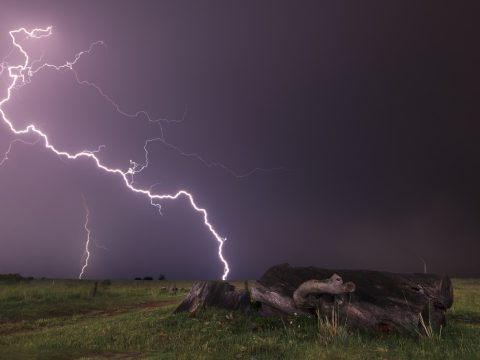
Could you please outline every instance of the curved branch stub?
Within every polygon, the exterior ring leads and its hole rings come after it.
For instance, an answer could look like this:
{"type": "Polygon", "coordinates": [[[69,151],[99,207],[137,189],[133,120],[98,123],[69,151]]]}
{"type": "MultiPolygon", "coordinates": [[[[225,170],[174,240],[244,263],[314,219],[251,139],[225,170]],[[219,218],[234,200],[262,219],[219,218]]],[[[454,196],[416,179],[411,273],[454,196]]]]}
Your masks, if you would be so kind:
{"type": "Polygon", "coordinates": [[[323,280],[317,280],[315,279],[309,280],[301,284],[294,292],[293,297],[294,302],[297,307],[302,308],[307,304],[307,296],[313,294],[318,295],[322,294],[335,295],[340,295],[353,292],[355,291],[355,284],[352,282],[343,283],[343,279],[337,274],[333,274],[330,278],[323,280]]]}

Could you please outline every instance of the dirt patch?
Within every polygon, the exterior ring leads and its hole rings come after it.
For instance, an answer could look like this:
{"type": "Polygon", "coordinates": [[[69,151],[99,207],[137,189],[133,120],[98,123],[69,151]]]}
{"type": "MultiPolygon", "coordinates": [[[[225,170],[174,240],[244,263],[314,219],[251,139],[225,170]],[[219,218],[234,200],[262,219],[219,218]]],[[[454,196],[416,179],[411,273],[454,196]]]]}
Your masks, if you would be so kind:
{"type": "Polygon", "coordinates": [[[87,356],[83,356],[79,358],[75,359],[90,360],[110,359],[129,360],[135,360],[143,358],[149,355],[148,353],[101,353],[103,354],[99,354],[87,356]]]}
{"type": "Polygon", "coordinates": [[[476,326],[480,326],[480,315],[476,312],[464,312],[466,313],[456,314],[451,314],[447,319],[447,323],[449,320],[457,323],[464,324],[472,325],[476,326]]]}
{"type": "Polygon", "coordinates": [[[455,318],[454,321],[458,323],[471,325],[476,326],[480,326],[480,318],[462,318],[458,317],[460,318],[455,318]]]}
{"type": "MultiPolygon", "coordinates": [[[[179,300],[164,300],[133,304],[124,305],[113,309],[85,311],[76,312],[70,316],[52,316],[47,319],[65,320],[67,323],[73,319],[76,321],[80,322],[100,317],[104,318],[107,317],[112,317],[124,314],[136,310],[144,310],[160,308],[171,305],[179,304],[179,300]]],[[[44,328],[50,329],[63,326],[64,325],[41,326],[35,320],[31,321],[17,321],[7,322],[0,324],[0,336],[5,335],[10,335],[18,333],[34,332],[44,328]]]]}
{"type": "Polygon", "coordinates": [[[95,317],[96,315],[105,316],[113,316],[129,312],[130,311],[139,309],[160,308],[165,306],[172,305],[179,303],[179,300],[161,300],[159,301],[155,301],[144,303],[134,304],[122,306],[114,309],[108,310],[92,311],[81,314],[84,315],[88,315],[84,317],[95,317]]]}

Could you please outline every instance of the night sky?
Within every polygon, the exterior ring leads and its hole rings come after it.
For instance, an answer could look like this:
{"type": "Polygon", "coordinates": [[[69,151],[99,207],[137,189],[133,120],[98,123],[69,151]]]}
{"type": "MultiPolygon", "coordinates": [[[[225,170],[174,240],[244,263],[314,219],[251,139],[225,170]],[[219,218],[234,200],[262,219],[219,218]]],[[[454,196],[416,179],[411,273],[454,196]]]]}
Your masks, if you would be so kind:
{"type": "MultiPolygon", "coordinates": [[[[106,42],[74,66],[80,78],[96,83],[127,113],[145,109],[153,116],[182,121],[153,125],[141,115],[135,118],[124,117],[92,87],[78,85],[70,71],[41,71],[15,93],[3,110],[18,128],[33,123],[47,133],[55,147],[73,152],[107,145],[98,156],[107,164],[127,170],[130,160],[143,161],[145,139],[161,136],[187,153],[195,153],[211,163],[219,162],[241,175],[257,167],[282,169],[255,172],[238,178],[219,166],[209,166],[158,141],[149,145],[150,167],[135,178],[138,185],[165,194],[186,188],[207,211],[216,230],[228,239],[223,250],[231,268],[230,278],[257,278],[270,266],[280,262],[335,268],[362,268],[406,272],[423,272],[422,256],[430,271],[459,276],[480,276],[480,91],[479,2],[387,1],[2,1],[0,10],[0,59],[12,50],[9,29],[53,26],[53,36],[25,44],[35,59],[44,53],[43,61],[60,64],[99,39],[106,42]]],[[[165,274],[167,278],[216,279],[223,274],[215,240],[185,199],[162,202],[162,217],[144,196],[130,192],[118,177],[100,171],[87,159],[68,161],[57,157],[40,142],[33,146],[17,143],[0,171],[0,273],[15,272],[36,277],[78,277],[85,240],[83,194],[91,211],[90,225],[95,242],[85,278],[129,278],[165,274]]],[[[3,122],[0,126],[0,159],[14,138],[3,122]]],[[[0,78],[0,99],[5,97],[9,79],[4,72],[0,78]]],[[[8,58],[9,65],[22,60],[17,51],[8,58]]],[[[21,139],[35,141],[31,134],[21,139]]]]}

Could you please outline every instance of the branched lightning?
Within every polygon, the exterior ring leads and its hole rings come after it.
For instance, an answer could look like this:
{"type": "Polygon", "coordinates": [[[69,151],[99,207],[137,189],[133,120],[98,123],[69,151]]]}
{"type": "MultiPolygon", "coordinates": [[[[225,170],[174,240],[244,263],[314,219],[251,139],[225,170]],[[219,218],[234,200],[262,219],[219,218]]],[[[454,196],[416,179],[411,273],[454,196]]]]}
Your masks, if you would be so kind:
{"type": "Polygon", "coordinates": [[[84,196],[82,196],[83,200],[83,203],[85,211],[85,220],[84,227],[87,236],[85,244],[85,250],[82,256],[82,261],[83,263],[78,279],[82,279],[83,276],[85,271],[88,266],[88,264],[90,257],[90,249],[91,231],[89,227],[89,221],[90,213],[86,200],[84,196]]]}
{"type": "MultiPolygon", "coordinates": [[[[93,82],[86,80],[80,78],[74,67],[74,66],[80,59],[84,55],[92,53],[95,48],[99,46],[105,46],[104,41],[96,41],[90,45],[87,50],[77,53],[73,60],[60,65],[54,65],[46,63],[39,66],[33,70],[34,61],[29,68],[28,76],[30,78],[42,69],[49,68],[55,70],[69,70],[73,75],[75,82],[80,85],[92,88],[102,97],[121,115],[128,118],[136,118],[143,116],[148,122],[156,124],[159,126],[161,136],[154,139],[147,140],[146,144],[152,141],[159,141],[172,150],[185,157],[193,158],[199,161],[207,167],[217,167],[223,170],[229,174],[237,178],[243,178],[248,177],[258,172],[270,172],[282,170],[286,170],[286,167],[275,167],[269,168],[257,167],[245,172],[240,173],[220,162],[213,162],[207,160],[199,154],[194,152],[187,152],[178,146],[167,141],[165,137],[162,124],[165,123],[180,123],[184,121],[187,113],[187,107],[181,119],[155,118],[149,114],[146,110],[140,110],[133,113],[128,112],[121,108],[119,104],[111,97],[99,86],[93,82]]],[[[38,59],[34,62],[41,62],[38,59]]]]}
{"type": "Polygon", "coordinates": [[[31,142],[21,139],[15,138],[17,139],[14,139],[10,142],[8,147],[2,159],[0,159],[0,166],[1,166],[9,159],[9,155],[12,150],[14,144],[16,143],[20,143],[28,145],[36,145],[34,144],[38,143],[39,139],[34,140],[36,141],[31,142]]]}
{"type": "MultiPolygon", "coordinates": [[[[2,107],[11,99],[13,89],[20,86],[27,84],[34,75],[43,68],[52,68],[56,70],[73,70],[73,65],[79,60],[82,55],[91,51],[96,44],[102,44],[102,42],[93,43],[88,50],[78,53],[73,60],[62,65],[54,65],[46,63],[38,66],[34,69],[29,64],[29,56],[27,52],[17,40],[17,35],[22,34],[28,39],[37,39],[50,36],[52,33],[52,26],[45,28],[37,28],[29,31],[24,28],[20,28],[9,32],[13,45],[23,55],[24,60],[23,64],[11,66],[3,61],[0,70],[2,72],[6,69],[11,80],[7,90],[7,96],[0,101],[0,112],[1,118],[11,132],[17,135],[32,134],[36,134],[43,142],[45,148],[51,151],[61,158],[72,160],[83,158],[88,158],[101,170],[115,175],[121,178],[127,188],[133,192],[146,196],[155,207],[159,201],[170,200],[175,200],[182,197],[186,199],[194,210],[202,215],[203,221],[205,225],[218,244],[218,256],[224,267],[222,279],[226,279],[230,270],[227,262],[223,255],[223,248],[226,238],[221,237],[210,222],[207,210],[197,205],[191,193],[183,189],[173,194],[158,194],[153,192],[153,188],[145,189],[134,186],[133,180],[133,176],[145,168],[143,165],[137,165],[131,162],[131,165],[126,171],[118,168],[111,168],[101,162],[97,154],[101,147],[96,151],[83,150],[76,153],[70,153],[66,151],[57,149],[50,141],[47,135],[33,124],[28,125],[24,128],[20,129],[16,128],[11,120],[7,116],[2,107]]],[[[151,120],[146,112],[140,112],[132,115],[136,117],[142,113],[151,120]]],[[[97,90],[105,97],[104,94],[99,87],[97,90]]],[[[115,106],[115,104],[112,99],[110,102],[115,106]]],[[[121,111],[118,106],[116,111],[121,111]]]]}
{"type": "Polygon", "coordinates": [[[95,237],[91,237],[91,239],[94,243],[95,247],[96,247],[105,251],[109,251],[111,250],[107,247],[99,243],[98,242],[95,237]]]}
{"type": "Polygon", "coordinates": [[[78,279],[82,279],[88,267],[91,255],[91,251],[90,244],[93,240],[94,245],[98,248],[108,251],[110,250],[108,248],[98,243],[96,239],[92,236],[92,232],[90,228],[90,210],[87,203],[86,199],[84,195],[82,195],[83,205],[85,212],[85,217],[84,228],[86,235],[85,246],[84,251],[81,258],[81,269],[79,274],[78,279]]]}
{"type": "Polygon", "coordinates": [[[186,152],[179,147],[167,141],[163,137],[155,139],[161,142],[166,146],[174,150],[181,155],[187,157],[193,158],[199,161],[209,168],[213,167],[217,167],[224,170],[224,171],[237,178],[243,178],[248,177],[258,172],[270,172],[284,170],[288,170],[284,167],[265,168],[257,167],[252,169],[248,171],[243,173],[239,173],[233,170],[220,162],[214,162],[208,161],[198,154],[190,152],[186,152]]]}

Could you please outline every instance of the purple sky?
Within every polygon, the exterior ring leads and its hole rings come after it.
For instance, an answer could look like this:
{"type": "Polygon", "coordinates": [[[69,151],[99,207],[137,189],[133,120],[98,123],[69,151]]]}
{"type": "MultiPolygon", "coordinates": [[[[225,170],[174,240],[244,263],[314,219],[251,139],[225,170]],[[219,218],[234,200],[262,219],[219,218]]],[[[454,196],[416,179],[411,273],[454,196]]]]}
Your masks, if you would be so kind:
{"type": "MultiPolygon", "coordinates": [[[[45,62],[60,64],[99,39],[106,43],[74,66],[80,78],[96,83],[127,112],[146,110],[153,116],[184,121],[163,125],[165,139],[189,153],[197,153],[210,162],[221,162],[239,174],[258,167],[289,169],[257,173],[238,179],[219,167],[209,167],[159,142],[150,144],[150,167],[135,179],[145,188],[159,182],[156,191],[169,194],[187,188],[201,206],[207,208],[216,231],[228,238],[223,251],[231,266],[230,278],[256,278],[271,265],[280,262],[338,268],[363,268],[411,272],[424,270],[417,255],[426,259],[429,271],[460,275],[479,276],[478,255],[480,251],[479,90],[478,4],[472,3],[362,2],[293,1],[239,2],[213,1],[109,1],[3,1],[0,14],[0,59],[12,50],[8,31],[22,26],[28,28],[53,25],[53,36],[29,42],[25,45],[35,58],[43,52],[45,62]]],[[[106,249],[93,246],[86,278],[128,278],[164,274],[169,278],[218,278],[224,270],[217,256],[217,243],[185,200],[163,202],[162,217],[144,196],[131,193],[117,177],[100,172],[89,160],[63,161],[39,144],[32,146],[17,143],[0,171],[0,273],[19,272],[25,275],[74,278],[79,274],[85,239],[83,193],[90,208],[92,237],[106,249]]],[[[127,169],[131,160],[142,162],[144,140],[162,135],[159,127],[141,116],[132,119],[121,115],[92,88],[76,84],[72,73],[44,70],[16,92],[4,110],[17,127],[33,123],[47,133],[55,147],[73,152],[107,145],[99,156],[109,166],[127,169]]],[[[0,125],[0,159],[13,138],[6,125],[0,125]]],[[[0,98],[4,98],[9,79],[0,75],[0,98]]],[[[21,60],[18,54],[7,58],[10,65],[21,60]]]]}

